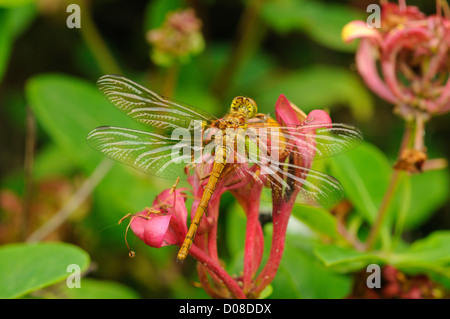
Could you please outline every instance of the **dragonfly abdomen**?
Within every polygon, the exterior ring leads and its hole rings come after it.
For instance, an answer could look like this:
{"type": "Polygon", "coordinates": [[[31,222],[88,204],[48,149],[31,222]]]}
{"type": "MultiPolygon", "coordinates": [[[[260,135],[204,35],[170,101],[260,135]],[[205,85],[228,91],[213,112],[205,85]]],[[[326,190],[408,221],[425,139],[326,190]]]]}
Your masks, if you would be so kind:
{"type": "Polygon", "coordinates": [[[203,217],[206,213],[208,205],[216,186],[225,166],[225,162],[227,157],[228,151],[226,147],[224,147],[219,149],[223,151],[217,153],[213,168],[211,173],[207,184],[204,190],[199,204],[184,241],[178,253],[177,258],[178,261],[183,261],[187,256],[189,252],[191,246],[193,242],[197,231],[203,217]],[[220,156],[224,156],[222,160],[218,160],[220,156]]]}

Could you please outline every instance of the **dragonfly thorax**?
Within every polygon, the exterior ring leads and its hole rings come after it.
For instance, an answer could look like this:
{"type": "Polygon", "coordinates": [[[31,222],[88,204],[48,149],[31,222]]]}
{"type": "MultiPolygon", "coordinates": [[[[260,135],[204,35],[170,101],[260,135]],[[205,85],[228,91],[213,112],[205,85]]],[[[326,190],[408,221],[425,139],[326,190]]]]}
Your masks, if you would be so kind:
{"type": "Polygon", "coordinates": [[[239,96],[234,98],[231,104],[230,108],[230,112],[233,113],[241,113],[247,119],[254,118],[257,113],[257,106],[256,102],[252,99],[247,97],[241,96],[239,96]]]}
{"type": "Polygon", "coordinates": [[[229,113],[223,118],[219,120],[219,125],[217,126],[221,129],[234,128],[245,128],[247,124],[247,116],[244,114],[238,111],[238,112],[229,113]]]}

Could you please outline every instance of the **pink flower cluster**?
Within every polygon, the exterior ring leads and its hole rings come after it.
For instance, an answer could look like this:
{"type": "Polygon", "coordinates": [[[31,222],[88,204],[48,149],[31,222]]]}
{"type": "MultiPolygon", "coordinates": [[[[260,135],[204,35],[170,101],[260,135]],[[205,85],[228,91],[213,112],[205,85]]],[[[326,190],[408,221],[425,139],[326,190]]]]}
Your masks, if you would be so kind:
{"type": "Polygon", "coordinates": [[[171,12],[167,15],[164,23],[160,28],[149,30],[147,34],[147,41],[151,44],[153,49],[151,57],[156,64],[164,66],[170,65],[175,62],[182,62],[186,61],[193,55],[200,53],[204,48],[204,40],[201,31],[202,22],[197,18],[193,9],[188,9],[171,12]]]}
{"type": "Polygon", "coordinates": [[[357,69],[369,88],[382,98],[396,106],[396,111],[407,120],[413,119],[418,112],[428,116],[442,114],[450,111],[450,18],[439,12],[435,15],[427,16],[414,6],[407,6],[403,0],[399,5],[392,3],[384,3],[381,8],[381,28],[372,28],[362,21],[352,21],[342,29],[342,37],[344,41],[349,42],[357,38],[361,39],[356,56],[357,69]]]}

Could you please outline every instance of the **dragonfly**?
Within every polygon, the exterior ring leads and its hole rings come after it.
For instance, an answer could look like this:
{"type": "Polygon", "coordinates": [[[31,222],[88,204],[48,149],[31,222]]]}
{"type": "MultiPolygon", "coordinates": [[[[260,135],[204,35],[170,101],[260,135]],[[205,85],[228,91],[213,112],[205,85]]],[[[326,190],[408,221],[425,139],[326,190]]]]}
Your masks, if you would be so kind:
{"type": "Polygon", "coordinates": [[[119,127],[101,126],[90,132],[87,138],[88,143],[97,150],[116,161],[129,165],[145,173],[168,179],[186,179],[190,176],[202,179],[204,188],[199,204],[177,256],[177,261],[183,261],[187,256],[203,216],[207,213],[208,205],[218,183],[228,176],[235,176],[235,182],[241,180],[243,193],[256,185],[263,189],[260,200],[280,202],[293,200],[297,203],[312,205],[327,205],[337,202],[343,195],[342,185],[331,176],[311,169],[311,161],[343,153],[359,145],[362,139],[362,133],[355,127],[339,123],[307,123],[288,125],[278,123],[266,114],[258,113],[256,101],[248,97],[240,96],[234,98],[228,111],[224,117],[219,118],[201,109],[158,94],[120,75],[105,75],[98,80],[97,85],[109,100],[123,113],[149,128],[145,131],[119,127]],[[189,170],[195,174],[187,174],[189,170]]]}

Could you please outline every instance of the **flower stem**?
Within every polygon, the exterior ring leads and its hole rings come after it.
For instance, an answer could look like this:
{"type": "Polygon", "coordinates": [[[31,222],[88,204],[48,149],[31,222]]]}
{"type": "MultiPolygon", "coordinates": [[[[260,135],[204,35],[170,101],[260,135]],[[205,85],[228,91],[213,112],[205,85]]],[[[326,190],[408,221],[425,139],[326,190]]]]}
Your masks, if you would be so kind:
{"type": "Polygon", "coordinates": [[[170,67],[166,69],[166,72],[165,77],[163,81],[162,93],[163,95],[168,97],[172,97],[175,91],[176,86],[178,78],[179,70],[179,63],[175,63],[170,66],[170,67]]]}
{"type": "Polygon", "coordinates": [[[450,10],[448,2],[445,0],[436,0],[436,11],[439,17],[445,16],[447,19],[450,18],[450,10]]]}
{"type": "Polygon", "coordinates": [[[434,159],[431,159],[426,161],[423,166],[422,169],[423,171],[438,170],[446,168],[448,166],[448,162],[447,159],[443,158],[438,158],[434,159]]]}
{"type": "Polygon", "coordinates": [[[420,151],[424,151],[425,147],[424,146],[425,124],[425,119],[419,113],[416,117],[415,127],[414,148],[414,149],[420,151]]]}
{"type": "Polygon", "coordinates": [[[213,298],[218,299],[224,299],[227,298],[212,288],[208,279],[207,274],[205,270],[205,268],[201,263],[197,263],[197,271],[199,279],[201,283],[202,288],[206,291],[205,292],[213,298]]]}
{"type": "Polygon", "coordinates": [[[212,218],[215,221],[211,229],[208,233],[208,253],[211,257],[213,259],[217,262],[219,262],[219,260],[217,248],[217,231],[219,214],[220,196],[216,196],[218,197],[211,199],[209,204],[208,211],[208,217],[212,218]]]}
{"type": "Polygon", "coordinates": [[[394,250],[400,239],[403,232],[404,226],[408,212],[410,208],[411,198],[411,187],[409,178],[406,174],[402,174],[403,181],[407,183],[406,186],[402,188],[401,196],[402,200],[402,204],[398,211],[396,218],[394,229],[392,248],[394,250]]]}
{"type": "Polygon", "coordinates": [[[261,26],[258,22],[259,14],[264,0],[250,0],[247,4],[245,10],[241,16],[237,32],[238,37],[236,42],[228,59],[221,70],[212,88],[213,92],[219,96],[221,96],[225,93],[233,79],[234,76],[238,70],[243,60],[247,57],[249,52],[255,44],[259,37],[256,36],[256,32],[261,30],[261,26]]]}
{"type": "Polygon", "coordinates": [[[340,235],[357,250],[364,250],[364,246],[359,240],[356,233],[349,231],[346,226],[346,218],[348,214],[353,208],[349,201],[344,201],[334,207],[332,213],[336,216],[337,230],[340,235]]]}
{"type": "MultiPolygon", "coordinates": [[[[372,249],[377,239],[390,204],[397,185],[399,180],[400,172],[399,170],[394,169],[387,189],[379,209],[365,245],[365,249],[368,250],[372,249]]],[[[409,145],[411,137],[411,125],[408,123],[405,129],[399,152],[399,157],[402,153],[404,149],[405,150],[409,145]]]]}
{"type": "Polygon", "coordinates": [[[85,180],[81,186],[64,206],[50,219],[43,225],[35,231],[27,238],[27,242],[33,242],[40,241],[62,224],[85,200],[90,195],[94,189],[109,171],[113,165],[113,162],[109,159],[105,159],[98,164],[93,173],[85,180]]]}
{"type": "Polygon", "coordinates": [[[258,242],[261,243],[262,232],[261,227],[259,221],[259,205],[252,205],[249,209],[247,215],[246,235],[244,255],[243,278],[243,289],[246,294],[251,289],[252,279],[260,265],[262,254],[263,245],[259,245],[259,247],[257,247],[258,242]],[[255,251],[255,248],[261,248],[261,251],[255,251]]]}
{"type": "Polygon", "coordinates": [[[87,0],[82,0],[80,4],[83,7],[81,28],[79,29],[82,37],[89,49],[93,55],[102,72],[106,74],[110,73],[117,74],[121,74],[121,71],[115,60],[109,50],[101,35],[96,27],[91,15],[89,4],[87,0]]]}
{"type": "Polygon", "coordinates": [[[399,178],[400,171],[394,170],[391,176],[391,179],[387,190],[385,194],[379,210],[375,221],[367,240],[366,245],[366,250],[372,249],[374,245],[379,233],[387,212],[397,185],[399,178]]]}
{"type": "Polygon", "coordinates": [[[273,229],[271,249],[268,260],[263,269],[255,280],[255,287],[251,292],[251,296],[256,297],[271,283],[275,276],[279,267],[284,249],[285,239],[287,227],[291,211],[293,206],[293,202],[286,202],[288,203],[274,204],[272,216],[273,216],[273,229]]]}
{"type": "Polygon", "coordinates": [[[25,183],[23,212],[21,228],[20,232],[21,236],[21,239],[25,239],[28,227],[28,222],[30,214],[31,208],[32,195],[33,183],[33,179],[32,175],[36,143],[36,121],[33,113],[29,107],[27,107],[26,111],[26,136],[25,147],[24,170],[24,179],[25,183]]]}
{"type": "Polygon", "coordinates": [[[242,290],[234,279],[217,263],[210,257],[194,244],[190,248],[190,254],[206,267],[214,273],[222,282],[228,289],[235,298],[242,299],[246,299],[246,297],[242,290]]]}

